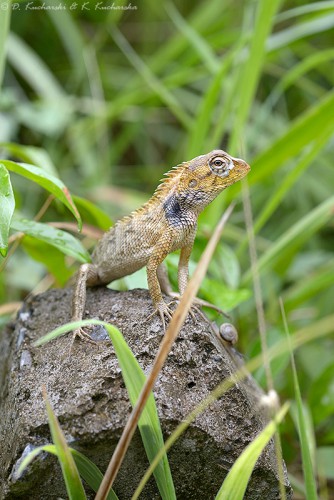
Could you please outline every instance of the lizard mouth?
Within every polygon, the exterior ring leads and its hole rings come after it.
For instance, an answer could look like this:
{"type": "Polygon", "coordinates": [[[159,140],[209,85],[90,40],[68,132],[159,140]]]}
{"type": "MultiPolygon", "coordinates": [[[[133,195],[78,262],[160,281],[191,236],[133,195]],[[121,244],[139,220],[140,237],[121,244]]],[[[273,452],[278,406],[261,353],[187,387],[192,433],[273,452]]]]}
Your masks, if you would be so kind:
{"type": "Polygon", "coordinates": [[[244,175],[246,175],[251,169],[250,165],[242,159],[238,158],[231,157],[234,165],[237,167],[239,171],[244,171],[244,175]]]}

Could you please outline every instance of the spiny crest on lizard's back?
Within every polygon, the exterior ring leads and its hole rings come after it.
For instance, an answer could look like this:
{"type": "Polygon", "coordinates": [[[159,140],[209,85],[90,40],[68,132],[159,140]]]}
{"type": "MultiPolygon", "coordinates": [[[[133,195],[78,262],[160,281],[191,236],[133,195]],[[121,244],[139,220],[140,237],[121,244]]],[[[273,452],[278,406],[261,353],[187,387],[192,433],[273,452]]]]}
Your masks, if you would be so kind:
{"type": "Polygon", "coordinates": [[[158,185],[151,198],[139,208],[133,211],[128,215],[124,217],[117,221],[114,227],[120,224],[126,223],[138,215],[144,213],[152,206],[156,205],[160,200],[164,200],[166,194],[172,190],[173,186],[177,186],[177,181],[183,172],[188,162],[185,162],[175,166],[170,170],[164,174],[164,178],[160,180],[160,184],[158,185]]]}

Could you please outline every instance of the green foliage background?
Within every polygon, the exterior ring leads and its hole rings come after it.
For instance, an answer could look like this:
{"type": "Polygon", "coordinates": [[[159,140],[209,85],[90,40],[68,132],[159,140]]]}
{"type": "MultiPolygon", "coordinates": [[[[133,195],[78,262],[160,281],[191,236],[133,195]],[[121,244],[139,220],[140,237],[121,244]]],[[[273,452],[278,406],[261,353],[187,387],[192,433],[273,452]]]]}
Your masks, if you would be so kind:
{"type": "MultiPolygon", "coordinates": [[[[278,298],[283,298],[291,333],[307,325],[319,334],[319,321],[333,314],[334,273],[333,190],[334,65],[334,1],[307,3],[303,1],[215,0],[191,3],[147,0],[135,3],[116,2],[127,9],[98,9],[114,2],[92,2],[76,2],[31,2],[36,9],[27,8],[28,2],[17,2],[11,13],[11,29],[7,43],[7,65],[0,100],[0,142],[30,146],[25,153],[48,172],[58,175],[74,194],[91,201],[115,219],[137,207],[151,195],[163,173],[174,165],[219,146],[236,156],[244,157],[253,168],[248,178],[266,319],[268,344],[272,345],[285,336],[278,298]],[[64,5],[63,11],[37,7],[64,5]]],[[[252,288],[252,277],[240,185],[235,185],[223,194],[202,214],[193,259],[197,261],[214,226],[226,205],[234,198],[238,204],[201,289],[203,297],[230,311],[240,334],[239,348],[248,359],[261,351],[257,317],[252,288]]],[[[334,389],[333,336],[303,345],[295,354],[298,375],[306,411],[309,416],[309,432],[315,473],[320,475],[324,491],[334,478],[329,464],[334,462],[334,438],[333,427],[334,389]]],[[[62,286],[74,268],[60,250],[29,236],[9,260],[0,279],[1,303],[22,299],[45,276],[45,266],[62,286]]],[[[37,185],[11,172],[17,213],[32,220],[48,195],[37,185]]],[[[289,418],[284,427],[283,450],[291,474],[301,481],[300,449],[293,418],[289,418]]],[[[282,399],[294,398],[292,373],[289,365],[289,356],[285,355],[273,363],[274,384],[282,399]]],[[[91,207],[75,199],[85,223],[105,228],[107,219],[93,213],[91,207]]],[[[52,203],[42,221],[73,221],[71,214],[59,203],[52,203]]],[[[145,276],[140,274],[121,282],[119,286],[145,286],[145,276]]],[[[17,153],[4,144],[1,157],[22,160],[23,149],[17,153]]],[[[168,259],[170,275],[175,284],[176,255],[168,259]]],[[[265,388],[265,373],[260,369],[255,376],[265,388]]]]}

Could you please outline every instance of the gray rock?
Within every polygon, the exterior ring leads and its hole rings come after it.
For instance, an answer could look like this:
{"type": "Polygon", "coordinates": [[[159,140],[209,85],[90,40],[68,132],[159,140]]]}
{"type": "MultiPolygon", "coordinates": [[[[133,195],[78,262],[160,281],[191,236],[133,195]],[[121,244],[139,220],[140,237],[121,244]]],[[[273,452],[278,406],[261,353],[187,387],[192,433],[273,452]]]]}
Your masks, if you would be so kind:
{"type": "MultiPolygon", "coordinates": [[[[121,373],[111,343],[105,339],[104,328],[94,326],[92,334],[97,341],[97,345],[76,341],[70,354],[71,336],[66,335],[40,348],[33,347],[32,342],[56,327],[70,321],[71,290],[51,290],[30,299],[25,304],[15,323],[7,326],[2,335],[0,353],[0,443],[0,498],[46,499],[67,497],[57,460],[45,453],[36,460],[21,479],[15,480],[15,471],[20,460],[32,447],[50,442],[50,434],[41,389],[44,384],[52,405],[69,442],[95,462],[104,471],[107,465],[131,410],[121,373]]],[[[263,394],[251,377],[237,384],[199,416],[171,449],[168,455],[178,499],[213,499],[233,462],[265,425],[265,417],[259,412],[259,400],[263,394]]],[[[196,323],[190,316],[181,331],[155,387],[155,395],[164,436],[167,437],[194,407],[225,378],[233,373],[240,364],[240,356],[220,343],[205,320],[199,317],[196,323]]],[[[163,334],[159,318],[146,319],[153,309],[147,291],[141,290],[118,292],[104,288],[88,289],[86,316],[110,322],[120,329],[145,372],[149,371],[163,334]]],[[[270,442],[256,465],[245,498],[250,499],[279,499],[279,491],[273,442],[270,442]]],[[[148,465],[139,434],[136,434],[114,485],[115,490],[121,500],[130,498],[148,465]]],[[[140,498],[151,499],[161,498],[152,477],[140,498]]],[[[291,488],[285,476],[287,497],[291,498],[291,488]]],[[[88,498],[94,498],[93,492],[87,487],[88,498]]]]}

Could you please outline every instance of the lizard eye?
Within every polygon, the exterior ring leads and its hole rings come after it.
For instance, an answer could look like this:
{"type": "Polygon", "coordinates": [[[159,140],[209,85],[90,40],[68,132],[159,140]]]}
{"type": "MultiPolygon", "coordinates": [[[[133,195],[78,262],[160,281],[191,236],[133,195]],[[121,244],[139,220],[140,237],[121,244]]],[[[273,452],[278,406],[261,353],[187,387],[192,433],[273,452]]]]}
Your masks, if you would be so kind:
{"type": "Polygon", "coordinates": [[[221,177],[227,177],[229,174],[230,167],[230,163],[226,158],[220,157],[216,157],[209,161],[209,165],[212,172],[220,176],[221,177]]]}

